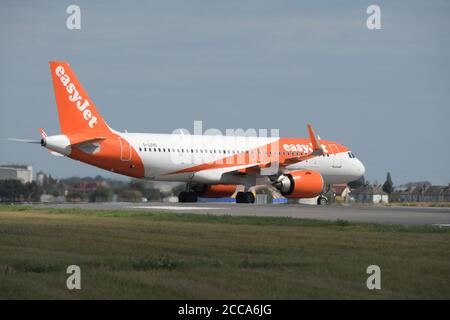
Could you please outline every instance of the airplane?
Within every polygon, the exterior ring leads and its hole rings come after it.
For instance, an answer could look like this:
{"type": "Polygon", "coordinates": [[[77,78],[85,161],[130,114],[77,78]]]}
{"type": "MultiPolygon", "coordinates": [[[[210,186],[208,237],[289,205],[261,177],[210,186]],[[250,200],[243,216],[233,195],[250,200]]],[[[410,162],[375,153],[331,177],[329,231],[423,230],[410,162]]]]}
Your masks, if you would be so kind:
{"type": "Polygon", "coordinates": [[[315,135],[311,125],[307,125],[309,138],[256,137],[177,134],[158,134],[119,132],[109,127],[80,83],[68,63],[60,61],[49,61],[57,107],[61,134],[48,136],[40,127],[41,141],[15,139],[11,140],[41,144],[54,155],[63,156],[116,173],[135,178],[159,181],[176,181],[186,183],[186,189],[179,194],[179,202],[196,202],[198,197],[215,198],[231,196],[236,193],[238,186],[243,185],[244,189],[236,194],[236,203],[254,203],[255,197],[250,188],[259,185],[267,185],[277,189],[285,198],[317,198],[317,204],[325,204],[329,201],[325,195],[326,187],[334,183],[347,183],[358,179],[365,174],[365,167],[349,148],[339,143],[321,139],[315,135]]]}

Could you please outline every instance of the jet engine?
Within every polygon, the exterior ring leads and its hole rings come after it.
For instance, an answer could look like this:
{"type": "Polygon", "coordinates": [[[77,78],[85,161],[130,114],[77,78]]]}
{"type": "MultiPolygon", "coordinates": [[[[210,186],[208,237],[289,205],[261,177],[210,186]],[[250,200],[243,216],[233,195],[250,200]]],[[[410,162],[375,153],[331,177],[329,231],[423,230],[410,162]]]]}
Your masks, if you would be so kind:
{"type": "Polygon", "coordinates": [[[289,173],[280,175],[277,179],[273,184],[275,188],[277,188],[284,197],[291,198],[312,198],[317,196],[321,194],[323,189],[324,184],[323,179],[320,173],[316,171],[310,170],[296,170],[289,173]]]}

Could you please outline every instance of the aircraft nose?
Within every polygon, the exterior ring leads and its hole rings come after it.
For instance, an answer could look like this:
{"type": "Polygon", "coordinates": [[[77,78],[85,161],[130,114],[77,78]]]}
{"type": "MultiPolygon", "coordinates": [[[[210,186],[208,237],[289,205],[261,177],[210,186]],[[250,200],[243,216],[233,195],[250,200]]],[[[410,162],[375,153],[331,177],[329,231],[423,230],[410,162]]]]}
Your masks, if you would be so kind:
{"type": "Polygon", "coordinates": [[[361,161],[359,159],[355,159],[357,160],[357,169],[358,173],[360,176],[360,177],[364,175],[365,173],[365,168],[361,161]]]}

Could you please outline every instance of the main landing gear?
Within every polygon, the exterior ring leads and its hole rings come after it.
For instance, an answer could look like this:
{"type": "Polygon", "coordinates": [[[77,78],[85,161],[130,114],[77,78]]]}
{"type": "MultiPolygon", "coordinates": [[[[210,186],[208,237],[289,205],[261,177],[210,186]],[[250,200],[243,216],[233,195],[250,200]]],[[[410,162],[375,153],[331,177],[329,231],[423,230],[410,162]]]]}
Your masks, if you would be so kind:
{"type": "Polygon", "coordinates": [[[236,203],[254,203],[255,201],[255,197],[253,193],[251,192],[238,192],[236,196],[236,203]]]}
{"type": "Polygon", "coordinates": [[[193,191],[183,191],[181,192],[180,193],[178,197],[179,201],[180,202],[184,203],[189,202],[197,202],[198,197],[197,192],[193,191]]]}
{"type": "MultiPolygon", "coordinates": [[[[199,194],[195,187],[188,185],[185,191],[180,192],[178,196],[178,201],[181,203],[188,203],[197,202],[199,194]]],[[[255,197],[253,193],[251,192],[238,192],[236,196],[236,203],[254,203],[255,201],[255,197]]]]}
{"type": "MultiPolygon", "coordinates": [[[[193,191],[181,191],[178,197],[180,203],[182,203],[197,202],[198,198],[198,196],[197,192],[193,191]]],[[[253,203],[255,202],[255,198],[252,192],[238,192],[236,196],[236,203],[253,203]]]]}

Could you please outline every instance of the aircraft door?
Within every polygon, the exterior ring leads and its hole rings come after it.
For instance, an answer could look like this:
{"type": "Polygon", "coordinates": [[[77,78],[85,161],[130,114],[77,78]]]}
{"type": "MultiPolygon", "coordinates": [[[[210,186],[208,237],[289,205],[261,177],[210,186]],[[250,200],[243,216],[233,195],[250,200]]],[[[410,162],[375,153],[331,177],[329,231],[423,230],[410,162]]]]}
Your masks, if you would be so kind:
{"type": "Polygon", "coordinates": [[[341,168],[342,166],[342,160],[341,155],[337,146],[338,145],[332,144],[330,144],[330,148],[332,152],[333,162],[332,167],[335,168],[341,168]]]}
{"type": "Polygon", "coordinates": [[[131,146],[128,142],[128,141],[120,137],[119,138],[121,154],[121,161],[131,161],[131,157],[132,153],[131,150],[131,146]]]}

